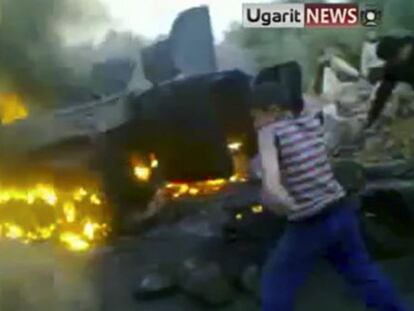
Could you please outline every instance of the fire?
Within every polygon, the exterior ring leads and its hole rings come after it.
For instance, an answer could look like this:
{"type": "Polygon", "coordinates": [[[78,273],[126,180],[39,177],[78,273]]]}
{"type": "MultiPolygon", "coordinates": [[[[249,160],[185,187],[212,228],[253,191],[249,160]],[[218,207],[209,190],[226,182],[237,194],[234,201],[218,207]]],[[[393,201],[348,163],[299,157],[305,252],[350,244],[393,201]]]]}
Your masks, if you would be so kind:
{"type": "Polygon", "coordinates": [[[96,194],[92,194],[90,198],[90,202],[95,205],[101,205],[102,203],[102,202],[96,194]]]}
{"type": "Polygon", "coordinates": [[[5,125],[10,124],[18,120],[26,119],[28,115],[28,111],[23,101],[17,94],[9,93],[0,94],[0,124],[5,125]]]}
{"type": "Polygon", "coordinates": [[[85,251],[105,237],[108,232],[103,210],[105,203],[99,194],[91,189],[80,187],[72,191],[64,191],[56,189],[51,185],[45,184],[38,184],[31,187],[14,188],[0,187],[0,238],[4,238],[18,240],[24,243],[30,243],[34,241],[51,240],[56,240],[70,250],[75,251],[85,251]]]}
{"type": "Polygon", "coordinates": [[[156,159],[154,154],[150,154],[149,158],[144,160],[141,156],[134,154],[133,156],[132,154],[130,161],[132,165],[133,169],[134,176],[141,182],[147,182],[150,180],[152,173],[152,169],[154,169],[159,166],[158,165],[158,160],[156,159]]]}
{"type": "Polygon", "coordinates": [[[65,218],[68,223],[72,223],[75,221],[76,217],[76,210],[75,206],[73,202],[65,202],[63,206],[63,212],[65,216],[65,218]]]}
{"type": "Polygon", "coordinates": [[[94,222],[90,220],[88,220],[85,224],[83,230],[83,235],[87,237],[89,240],[93,241],[98,233],[100,232],[98,231],[104,229],[104,226],[94,222]]]}
{"type": "MultiPolygon", "coordinates": [[[[247,182],[247,176],[244,170],[239,170],[239,166],[237,159],[232,159],[235,163],[235,174],[228,179],[210,179],[188,183],[184,182],[170,182],[165,185],[162,190],[167,196],[172,198],[191,197],[214,194],[221,190],[230,183],[243,182],[247,182]]],[[[152,175],[154,170],[159,167],[159,162],[154,153],[151,153],[146,160],[136,155],[131,156],[131,161],[133,169],[133,172],[138,181],[143,182],[148,182],[152,175]]],[[[236,154],[240,153],[242,142],[233,142],[228,145],[229,149],[236,154]]]]}
{"type": "Polygon", "coordinates": [[[241,142],[237,141],[238,142],[230,142],[227,146],[229,150],[234,152],[239,151],[240,151],[243,145],[241,142]]]}
{"type": "Polygon", "coordinates": [[[202,181],[190,183],[167,183],[164,189],[165,193],[173,198],[177,198],[185,196],[194,196],[207,195],[215,193],[218,191],[223,189],[229,182],[225,179],[214,179],[210,180],[202,181]]]}
{"type": "Polygon", "coordinates": [[[254,205],[256,206],[252,206],[251,209],[254,214],[258,214],[263,213],[264,208],[263,207],[262,205],[254,205]]]}
{"type": "Polygon", "coordinates": [[[82,201],[84,197],[88,194],[86,190],[85,189],[81,187],[82,188],[80,188],[74,192],[74,199],[77,201],[82,201]]]}
{"type": "Polygon", "coordinates": [[[151,168],[141,165],[136,165],[134,168],[134,174],[137,178],[138,180],[143,181],[147,181],[150,179],[151,173],[151,168]]]}
{"type": "Polygon", "coordinates": [[[151,168],[157,168],[159,165],[158,159],[156,158],[155,154],[150,154],[151,168]]]}
{"type": "Polygon", "coordinates": [[[79,235],[71,232],[65,232],[60,235],[60,241],[69,249],[75,251],[84,251],[90,248],[90,244],[86,241],[79,235]]]}
{"type": "Polygon", "coordinates": [[[11,239],[18,239],[23,237],[24,235],[24,230],[20,227],[18,225],[7,223],[5,223],[2,228],[2,232],[4,232],[4,236],[11,239]]]}

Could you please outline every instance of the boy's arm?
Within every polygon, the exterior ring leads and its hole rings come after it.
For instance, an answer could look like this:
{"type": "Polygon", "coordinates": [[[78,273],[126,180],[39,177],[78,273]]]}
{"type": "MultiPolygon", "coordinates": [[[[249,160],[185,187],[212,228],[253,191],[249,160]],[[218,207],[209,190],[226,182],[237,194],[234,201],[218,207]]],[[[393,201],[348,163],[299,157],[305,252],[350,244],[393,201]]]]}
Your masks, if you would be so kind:
{"type": "Polygon", "coordinates": [[[267,127],[259,130],[259,149],[262,165],[262,204],[274,211],[276,214],[286,214],[287,210],[292,208],[295,203],[293,199],[288,192],[283,186],[281,180],[281,176],[279,166],[279,160],[278,153],[271,127],[267,127]]]}

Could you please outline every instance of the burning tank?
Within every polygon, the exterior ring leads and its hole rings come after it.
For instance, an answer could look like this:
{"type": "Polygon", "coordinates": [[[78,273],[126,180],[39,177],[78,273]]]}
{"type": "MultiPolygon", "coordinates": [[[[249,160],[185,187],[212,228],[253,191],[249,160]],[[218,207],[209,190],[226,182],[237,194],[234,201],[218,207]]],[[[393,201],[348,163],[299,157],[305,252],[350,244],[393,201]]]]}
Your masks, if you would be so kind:
{"type": "MultiPolygon", "coordinates": [[[[119,93],[88,103],[60,110],[29,114],[24,103],[17,94],[8,94],[0,97],[0,113],[1,117],[0,138],[0,236],[20,240],[26,243],[42,240],[56,239],[73,250],[84,250],[104,239],[111,232],[116,234],[122,231],[123,223],[137,210],[144,211],[157,190],[172,199],[205,195],[217,192],[230,183],[243,182],[248,178],[249,160],[257,153],[255,135],[249,111],[249,90],[253,77],[239,69],[220,72],[217,68],[208,9],[204,7],[197,7],[184,12],[176,19],[169,37],[143,50],[140,63],[136,65],[131,81],[146,81],[151,87],[139,89],[131,82],[119,93]],[[135,76],[143,72],[145,76],[135,76]]],[[[284,67],[267,68],[258,75],[263,79],[278,79],[290,84],[288,71],[292,69],[289,64],[284,67]]],[[[108,70],[100,66],[101,73],[108,70]]]]}
{"type": "Polygon", "coordinates": [[[198,7],[184,12],[176,19],[169,38],[145,49],[142,54],[142,70],[150,88],[138,90],[132,85],[126,86],[124,91],[89,103],[55,111],[30,112],[18,94],[1,94],[0,99],[0,236],[20,240],[26,243],[51,239],[59,241],[72,250],[84,250],[104,239],[111,231],[117,231],[123,219],[129,217],[130,211],[146,207],[156,190],[162,188],[165,194],[173,198],[210,194],[222,189],[227,183],[244,181],[247,175],[247,161],[255,152],[255,138],[248,110],[248,93],[251,76],[238,70],[217,72],[208,8],[198,7]]]}

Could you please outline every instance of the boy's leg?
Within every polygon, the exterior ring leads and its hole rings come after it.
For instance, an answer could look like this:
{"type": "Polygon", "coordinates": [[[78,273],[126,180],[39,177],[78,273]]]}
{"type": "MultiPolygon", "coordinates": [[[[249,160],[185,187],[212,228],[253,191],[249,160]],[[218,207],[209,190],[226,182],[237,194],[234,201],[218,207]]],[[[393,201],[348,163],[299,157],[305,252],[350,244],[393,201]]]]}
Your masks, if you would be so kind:
{"type": "Polygon", "coordinates": [[[318,241],[316,237],[300,229],[300,225],[291,225],[286,231],[280,240],[276,249],[272,251],[265,264],[262,273],[261,287],[262,311],[292,311],[294,306],[294,300],[299,289],[312,269],[316,258],[321,253],[317,251],[320,249],[318,241]]]}
{"type": "Polygon", "coordinates": [[[367,251],[360,232],[358,220],[356,213],[350,207],[347,212],[342,215],[344,227],[341,237],[337,243],[329,247],[327,254],[327,258],[334,266],[338,272],[344,276],[347,280],[358,292],[368,308],[372,308],[381,311],[405,311],[410,310],[405,307],[389,281],[381,272],[379,268],[372,261],[367,251]]]}

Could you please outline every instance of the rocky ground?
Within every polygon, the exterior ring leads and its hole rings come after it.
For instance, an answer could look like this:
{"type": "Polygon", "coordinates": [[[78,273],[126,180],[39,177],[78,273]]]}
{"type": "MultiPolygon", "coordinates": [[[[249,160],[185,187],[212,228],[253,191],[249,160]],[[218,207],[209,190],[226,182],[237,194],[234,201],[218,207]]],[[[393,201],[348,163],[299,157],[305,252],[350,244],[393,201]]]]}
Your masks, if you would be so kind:
{"type": "MultiPolygon", "coordinates": [[[[256,206],[259,184],[242,184],[236,185],[217,196],[203,199],[169,202],[160,210],[157,221],[153,222],[151,227],[140,234],[122,238],[114,244],[95,249],[85,254],[55,252],[47,244],[24,246],[1,247],[1,280],[0,310],[43,310],[51,305],[53,310],[86,310],[90,311],[107,310],[189,311],[220,310],[229,311],[260,310],[258,295],[258,281],[260,268],[267,251],[275,244],[284,227],[283,221],[256,206]]],[[[406,298],[414,302],[412,235],[411,230],[399,230],[413,227],[409,208],[414,189],[413,176],[414,168],[409,161],[399,160],[377,164],[362,165],[352,160],[335,159],[336,171],[346,187],[352,191],[360,189],[363,205],[362,222],[369,247],[386,272],[406,298]]],[[[297,310],[337,310],[355,311],[364,309],[340,277],[325,262],[319,262],[300,294],[297,310]]]]}
{"type": "MultiPolygon", "coordinates": [[[[147,223],[141,223],[143,229],[137,234],[123,237],[114,244],[92,250],[85,254],[75,254],[56,251],[47,244],[26,246],[14,244],[0,244],[0,289],[0,310],[81,310],[96,311],[100,310],[191,311],[224,310],[235,311],[261,310],[258,297],[260,268],[268,250],[276,243],[284,227],[284,221],[257,206],[259,184],[252,183],[235,184],[213,197],[168,202],[159,209],[149,209],[147,223]]],[[[368,108],[366,89],[358,84],[349,84],[347,90],[327,112],[327,136],[336,175],[349,192],[361,198],[361,223],[366,241],[371,252],[408,302],[414,305],[414,251],[413,247],[414,227],[414,169],[413,152],[414,102],[411,91],[402,90],[394,100],[394,106],[373,130],[366,132],[360,130],[368,108]]],[[[332,310],[356,311],[365,309],[344,282],[327,264],[320,261],[300,293],[297,310],[317,311],[332,310]]],[[[137,217],[140,222],[145,221],[145,217],[137,217]]]]}
{"type": "MultiPolygon", "coordinates": [[[[99,257],[100,266],[98,284],[100,292],[102,310],[134,310],[165,311],[222,310],[229,311],[260,310],[258,295],[258,282],[260,267],[267,250],[275,243],[283,227],[283,223],[266,213],[256,213],[246,206],[243,213],[236,207],[236,211],[226,211],[226,207],[232,209],[235,205],[224,202],[193,203],[193,207],[197,210],[175,223],[166,224],[153,229],[140,237],[125,238],[115,247],[110,249],[99,257]],[[236,221],[238,230],[232,231],[233,237],[227,230],[234,227],[236,221]],[[223,224],[231,224],[227,229],[223,231],[223,224]],[[235,223],[230,219],[231,215],[235,215],[235,223]]],[[[325,262],[320,261],[300,294],[297,310],[337,310],[356,311],[365,309],[344,282],[325,262]]],[[[387,259],[377,254],[381,265],[406,299],[414,301],[414,286],[412,280],[414,254],[407,252],[402,255],[395,255],[387,259]]]]}
{"type": "MultiPolygon", "coordinates": [[[[227,196],[215,200],[187,203],[187,212],[181,212],[174,222],[157,226],[138,238],[125,239],[108,253],[101,257],[102,278],[99,283],[104,310],[250,310],[259,310],[258,283],[260,268],[267,251],[273,246],[283,229],[283,221],[254,207],[257,196],[257,185],[245,185],[227,196]]],[[[414,162],[412,158],[414,150],[413,124],[414,118],[414,98],[412,90],[402,87],[398,89],[389,108],[376,126],[368,131],[361,131],[369,105],[370,88],[362,82],[346,84],[333,106],[335,112],[327,115],[327,139],[331,152],[336,174],[348,191],[361,198],[361,223],[369,249],[406,300],[414,305],[413,261],[414,211],[412,204],[414,197],[414,162]]],[[[363,306],[339,276],[325,262],[319,262],[299,296],[297,310],[364,310],[363,306]]]]}

